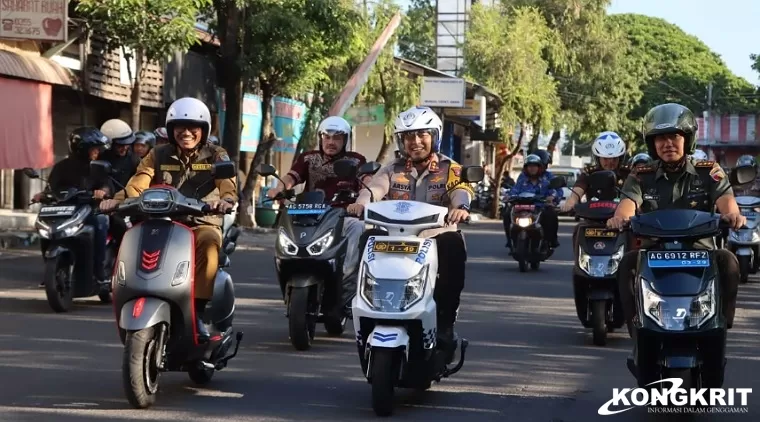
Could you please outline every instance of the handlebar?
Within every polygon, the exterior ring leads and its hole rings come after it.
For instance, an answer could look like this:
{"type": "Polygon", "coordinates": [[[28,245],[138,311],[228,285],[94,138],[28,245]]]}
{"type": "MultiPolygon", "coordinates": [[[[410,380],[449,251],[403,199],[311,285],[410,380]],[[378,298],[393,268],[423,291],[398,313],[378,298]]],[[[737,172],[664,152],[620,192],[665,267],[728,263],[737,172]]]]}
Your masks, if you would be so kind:
{"type": "MultiPolygon", "coordinates": [[[[733,228],[727,221],[722,218],[721,218],[718,224],[719,229],[731,229],[733,228]]],[[[627,220],[619,230],[622,232],[627,231],[631,231],[631,224],[630,220],[627,220]]],[[[745,225],[740,226],[740,229],[748,229],[748,228],[745,223],[745,225]]]]}

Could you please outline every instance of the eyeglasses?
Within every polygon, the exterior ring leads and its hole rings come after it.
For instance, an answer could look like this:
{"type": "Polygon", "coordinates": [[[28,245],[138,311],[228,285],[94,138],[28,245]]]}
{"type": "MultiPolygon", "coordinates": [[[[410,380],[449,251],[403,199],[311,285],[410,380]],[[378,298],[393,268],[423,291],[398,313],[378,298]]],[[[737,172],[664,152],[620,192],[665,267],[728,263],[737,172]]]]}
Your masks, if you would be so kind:
{"type": "Polygon", "coordinates": [[[186,131],[186,130],[191,132],[192,133],[197,134],[201,132],[202,128],[198,126],[189,126],[177,125],[174,127],[174,131],[177,132],[182,133],[186,131]]]}
{"type": "Polygon", "coordinates": [[[419,130],[417,131],[403,132],[402,136],[405,141],[412,141],[416,139],[416,138],[425,139],[432,136],[429,130],[419,130]]]}

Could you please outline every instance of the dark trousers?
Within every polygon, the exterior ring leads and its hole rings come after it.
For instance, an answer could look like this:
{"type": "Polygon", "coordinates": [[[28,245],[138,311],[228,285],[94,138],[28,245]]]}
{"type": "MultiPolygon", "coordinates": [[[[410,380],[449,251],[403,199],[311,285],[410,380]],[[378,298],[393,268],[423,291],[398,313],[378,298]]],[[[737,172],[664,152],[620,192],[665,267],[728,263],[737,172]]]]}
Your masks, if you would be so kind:
{"type": "Polygon", "coordinates": [[[105,262],[106,244],[109,225],[109,221],[108,216],[101,214],[90,214],[85,220],[85,224],[92,225],[94,229],[93,246],[94,272],[95,277],[101,281],[108,279],[108,274],[113,269],[105,269],[105,262]]]}
{"type": "MultiPolygon", "coordinates": [[[[545,240],[551,243],[557,241],[559,221],[558,220],[558,216],[554,207],[545,207],[542,212],[539,221],[542,227],[543,227],[545,240]]],[[[505,207],[503,214],[502,212],[503,226],[508,243],[511,243],[510,234],[512,221],[511,220],[511,207],[505,207]]]]}

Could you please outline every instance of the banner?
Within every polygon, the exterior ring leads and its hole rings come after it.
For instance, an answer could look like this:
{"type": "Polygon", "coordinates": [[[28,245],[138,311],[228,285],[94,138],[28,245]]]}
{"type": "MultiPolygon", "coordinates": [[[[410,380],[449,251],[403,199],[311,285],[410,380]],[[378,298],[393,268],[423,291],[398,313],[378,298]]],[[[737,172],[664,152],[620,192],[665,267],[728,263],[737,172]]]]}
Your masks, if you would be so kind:
{"type": "Polygon", "coordinates": [[[383,104],[366,107],[352,107],[348,109],[343,117],[353,126],[359,125],[372,126],[384,125],[385,121],[384,108],[383,104]]]}
{"type": "MultiPolygon", "coordinates": [[[[242,126],[240,151],[247,152],[255,152],[258,146],[262,125],[261,100],[259,96],[250,94],[245,94],[243,99],[242,116],[242,126]]],[[[224,133],[226,110],[226,104],[223,90],[219,89],[217,93],[220,127],[219,131],[220,135],[224,133]]]]}
{"type": "Polygon", "coordinates": [[[273,118],[274,130],[278,138],[272,148],[273,151],[280,152],[295,153],[300,138],[304,127],[307,109],[304,103],[287,98],[275,97],[273,101],[273,118]]]}

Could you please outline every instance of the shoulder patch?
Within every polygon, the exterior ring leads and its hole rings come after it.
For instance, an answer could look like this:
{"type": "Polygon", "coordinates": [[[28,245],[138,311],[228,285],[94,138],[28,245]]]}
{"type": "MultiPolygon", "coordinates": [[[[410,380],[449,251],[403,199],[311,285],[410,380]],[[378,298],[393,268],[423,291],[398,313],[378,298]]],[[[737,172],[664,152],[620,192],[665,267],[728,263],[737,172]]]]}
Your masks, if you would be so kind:
{"type": "Polygon", "coordinates": [[[457,177],[461,177],[461,173],[462,167],[458,165],[451,165],[451,170],[453,174],[457,177]]]}
{"type": "Polygon", "coordinates": [[[707,167],[712,168],[716,164],[715,161],[699,161],[693,164],[696,167],[707,167]]]}
{"type": "Polygon", "coordinates": [[[587,164],[586,166],[585,164],[584,170],[586,173],[590,173],[596,170],[597,166],[594,164],[587,164]]]}

